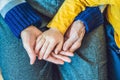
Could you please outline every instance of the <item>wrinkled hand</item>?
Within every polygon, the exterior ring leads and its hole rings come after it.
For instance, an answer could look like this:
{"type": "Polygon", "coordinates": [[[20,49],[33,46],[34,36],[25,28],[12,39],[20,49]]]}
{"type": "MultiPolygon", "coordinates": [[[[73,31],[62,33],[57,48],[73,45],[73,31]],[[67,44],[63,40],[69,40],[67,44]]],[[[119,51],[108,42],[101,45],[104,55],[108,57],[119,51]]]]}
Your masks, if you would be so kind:
{"type": "Polygon", "coordinates": [[[65,36],[65,44],[64,42],[63,48],[64,52],[68,52],[66,51],[71,52],[73,53],[76,49],[77,50],[81,45],[81,43],[85,33],[85,27],[83,23],[80,21],[78,20],[74,22],[73,23],[66,33],[65,36]]]}
{"type": "Polygon", "coordinates": [[[43,34],[39,36],[36,42],[36,46],[35,49],[36,53],[39,53],[39,59],[47,59],[50,54],[51,52],[52,54],[52,51],[57,54],[58,53],[61,51],[63,43],[63,36],[57,29],[53,28],[50,29],[42,33],[43,34]]]}

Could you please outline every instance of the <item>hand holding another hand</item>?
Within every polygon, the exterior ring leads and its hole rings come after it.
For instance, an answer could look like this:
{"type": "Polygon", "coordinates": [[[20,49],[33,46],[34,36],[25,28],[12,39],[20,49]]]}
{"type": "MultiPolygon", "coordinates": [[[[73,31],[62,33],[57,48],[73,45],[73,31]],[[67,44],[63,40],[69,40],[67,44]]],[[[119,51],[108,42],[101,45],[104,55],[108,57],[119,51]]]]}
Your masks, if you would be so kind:
{"type": "Polygon", "coordinates": [[[71,58],[70,60],[69,56],[73,56],[74,55],[73,52],[81,46],[81,43],[85,33],[85,29],[84,24],[80,21],[75,21],[70,27],[67,31],[63,40],[63,35],[56,29],[50,29],[42,33],[40,30],[33,26],[31,26],[27,28],[21,32],[21,36],[24,48],[25,48],[30,58],[30,64],[33,64],[35,62],[36,58],[37,55],[39,59],[43,59],[43,60],[51,62],[57,64],[64,64],[64,62],[71,62],[71,58]],[[65,43],[64,41],[65,38],[65,43]]]}
{"type": "Polygon", "coordinates": [[[24,29],[21,33],[21,37],[23,44],[23,46],[27,52],[30,59],[30,64],[33,64],[35,62],[36,58],[36,54],[34,50],[34,48],[36,44],[36,40],[38,36],[42,34],[42,32],[34,26],[29,26],[28,28],[24,29]]]}
{"type": "MultiPolygon", "coordinates": [[[[39,36],[43,33],[41,31],[34,26],[29,26],[29,27],[22,31],[21,33],[21,37],[23,44],[23,46],[27,52],[30,59],[30,64],[34,64],[35,60],[36,60],[36,56],[38,56],[39,58],[39,56],[35,51],[36,41],[38,37],[39,39],[39,36]]],[[[53,62],[51,63],[58,64],[64,64],[64,60],[65,62],[66,60],[70,62],[70,59],[68,57],[69,56],[70,56],[74,56],[72,54],[68,54],[67,53],[68,56],[66,56],[66,54],[59,54],[57,56],[56,54],[52,52],[48,57],[49,58],[43,59],[46,61],[53,62]]]]}

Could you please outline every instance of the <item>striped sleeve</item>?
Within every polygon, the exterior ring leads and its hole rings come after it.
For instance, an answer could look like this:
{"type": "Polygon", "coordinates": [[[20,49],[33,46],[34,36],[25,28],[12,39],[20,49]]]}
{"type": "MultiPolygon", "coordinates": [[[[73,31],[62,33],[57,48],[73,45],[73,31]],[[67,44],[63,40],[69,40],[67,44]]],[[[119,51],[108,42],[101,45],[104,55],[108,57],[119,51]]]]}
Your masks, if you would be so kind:
{"type": "MultiPolygon", "coordinates": [[[[32,5],[30,5],[24,0],[9,0],[4,6],[0,6],[2,7],[0,11],[0,12],[3,17],[5,21],[8,25],[11,30],[16,37],[20,38],[20,35],[23,30],[31,25],[37,25],[35,24],[40,25],[41,25],[41,19],[39,15],[37,13],[31,6],[32,5]]],[[[6,1],[8,0],[3,0],[6,1]]]]}

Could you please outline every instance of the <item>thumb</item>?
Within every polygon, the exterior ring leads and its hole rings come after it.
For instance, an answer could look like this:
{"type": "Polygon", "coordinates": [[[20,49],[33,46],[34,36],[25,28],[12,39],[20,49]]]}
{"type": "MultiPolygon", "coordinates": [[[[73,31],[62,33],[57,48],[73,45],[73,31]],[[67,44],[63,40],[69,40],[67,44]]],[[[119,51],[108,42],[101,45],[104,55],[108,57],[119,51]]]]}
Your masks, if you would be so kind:
{"type": "Polygon", "coordinates": [[[66,51],[70,48],[77,39],[77,37],[75,37],[74,35],[72,36],[65,41],[63,46],[63,50],[66,51]]]}
{"type": "Polygon", "coordinates": [[[55,50],[55,54],[58,54],[61,50],[63,45],[63,41],[62,41],[56,46],[55,50]]]}
{"type": "Polygon", "coordinates": [[[30,59],[30,63],[31,65],[34,64],[34,63],[36,59],[36,54],[32,52],[33,53],[28,53],[30,59]]]}
{"type": "Polygon", "coordinates": [[[32,47],[27,47],[25,48],[27,52],[30,59],[30,63],[31,65],[34,64],[34,63],[36,59],[36,55],[32,47]]]}

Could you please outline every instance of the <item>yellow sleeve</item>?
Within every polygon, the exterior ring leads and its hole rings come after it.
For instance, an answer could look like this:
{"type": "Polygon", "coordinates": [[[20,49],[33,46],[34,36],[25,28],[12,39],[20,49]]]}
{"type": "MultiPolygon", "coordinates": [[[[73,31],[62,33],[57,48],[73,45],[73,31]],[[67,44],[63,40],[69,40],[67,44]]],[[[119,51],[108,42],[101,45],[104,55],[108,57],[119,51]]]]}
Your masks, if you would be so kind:
{"type": "Polygon", "coordinates": [[[73,21],[76,16],[82,11],[85,10],[85,7],[90,6],[95,6],[107,4],[114,4],[115,2],[115,0],[65,0],[63,4],[60,8],[57,13],[52,20],[47,26],[50,28],[56,28],[63,34],[64,34],[73,21]]]}

